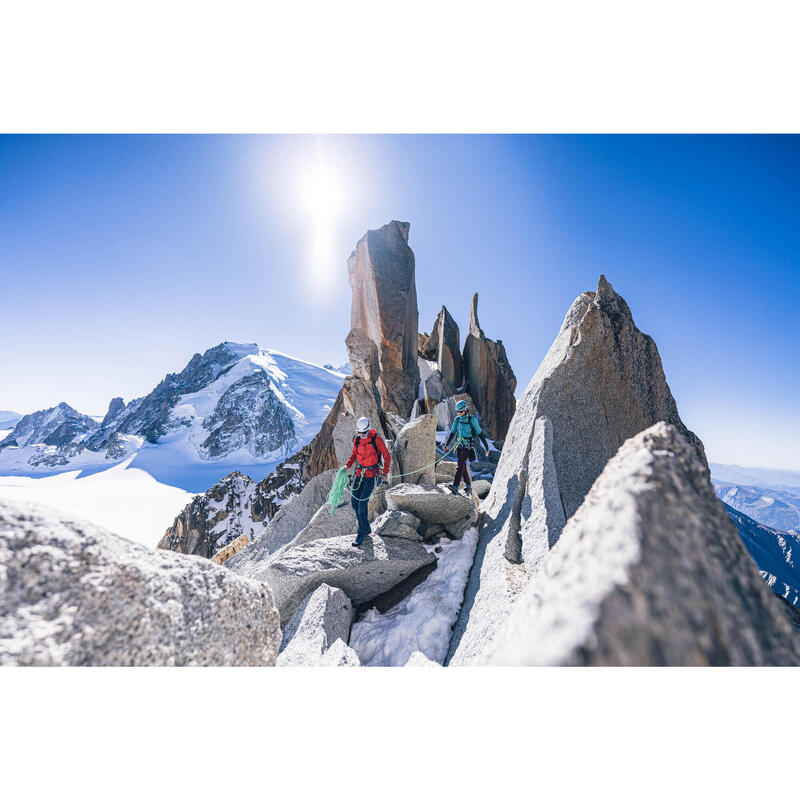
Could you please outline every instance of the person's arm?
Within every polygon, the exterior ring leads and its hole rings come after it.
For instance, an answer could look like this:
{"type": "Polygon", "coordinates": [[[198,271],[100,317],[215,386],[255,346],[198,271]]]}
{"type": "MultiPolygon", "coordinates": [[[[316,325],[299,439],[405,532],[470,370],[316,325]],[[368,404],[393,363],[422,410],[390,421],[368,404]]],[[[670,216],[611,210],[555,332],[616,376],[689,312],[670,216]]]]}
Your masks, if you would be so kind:
{"type": "Polygon", "coordinates": [[[475,433],[481,441],[485,449],[487,457],[488,456],[489,446],[484,434],[483,433],[479,423],[476,418],[472,418],[471,422],[475,433]]]}
{"type": "Polygon", "coordinates": [[[388,476],[390,468],[391,458],[390,454],[384,440],[380,435],[376,437],[377,444],[383,460],[383,476],[385,480],[388,476]]]}
{"type": "Polygon", "coordinates": [[[453,423],[450,433],[446,441],[444,446],[444,450],[447,451],[449,447],[451,442],[456,434],[456,429],[458,422],[457,418],[453,423]]]}

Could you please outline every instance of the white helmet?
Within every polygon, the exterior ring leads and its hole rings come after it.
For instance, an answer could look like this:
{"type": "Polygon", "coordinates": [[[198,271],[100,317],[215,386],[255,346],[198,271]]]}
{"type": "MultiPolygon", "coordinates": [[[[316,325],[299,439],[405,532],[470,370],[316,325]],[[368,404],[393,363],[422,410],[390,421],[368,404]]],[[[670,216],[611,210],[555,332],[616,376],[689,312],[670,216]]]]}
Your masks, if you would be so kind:
{"type": "Polygon", "coordinates": [[[370,426],[369,419],[365,417],[362,417],[357,420],[356,427],[357,431],[362,434],[368,431],[370,426]]]}

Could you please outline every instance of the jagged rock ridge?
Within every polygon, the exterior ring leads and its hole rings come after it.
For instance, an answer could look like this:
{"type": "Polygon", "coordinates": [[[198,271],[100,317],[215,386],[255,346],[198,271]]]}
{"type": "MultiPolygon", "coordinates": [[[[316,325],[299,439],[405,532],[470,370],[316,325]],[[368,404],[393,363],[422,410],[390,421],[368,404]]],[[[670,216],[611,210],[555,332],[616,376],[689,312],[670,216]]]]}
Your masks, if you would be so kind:
{"type": "Polygon", "coordinates": [[[264,518],[258,496],[259,492],[258,486],[248,477],[239,472],[233,472],[188,504],[167,530],[158,545],[158,549],[210,558],[244,533],[250,542],[262,531],[264,518]]]}
{"type": "Polygon", "coordinates": [[[555,544],[567,519],[573,515],[603,468],[624,441],[658,421],[673,423],[694,448],[704,470],[708,469],[703,448],[698,438],[684,427],[666,381],[655,342],[637,329],[627,304],[601,275],[597,292],[585,292],[574,301],[554,342],[520,400],[506,438],[490,493],[482,505],[485,520],[464,602],[451,644],[450,661],[455,664],[471,663],[488,644],[548,549],[555,544]]]}
{"type": "Polygon", "coordinates": [[[544,559],[481,659],[481,663],[504,665],[618,665],[641,666],[680,665],[799,665],[800,642],[779,602],[767,588],[709,483],[707,465],[675,426],[661,422],[629,439],[604,469],[575,515],[569,520],[557,543],[544,559]]]}
{"type": "Polygon", "coordinates": [[[472,398],[480,413],[482,424],[488,435],[495,439],[504,439],[516,407],[515,393],[517,380],[508,360],[505,349],[501,340],[494,341],[486,337],[479,324],[477,311],[478,297],[477,292],[473,297],[470,309],[470,324],[464,347],[463,362],[467,391],[472,398]]]}

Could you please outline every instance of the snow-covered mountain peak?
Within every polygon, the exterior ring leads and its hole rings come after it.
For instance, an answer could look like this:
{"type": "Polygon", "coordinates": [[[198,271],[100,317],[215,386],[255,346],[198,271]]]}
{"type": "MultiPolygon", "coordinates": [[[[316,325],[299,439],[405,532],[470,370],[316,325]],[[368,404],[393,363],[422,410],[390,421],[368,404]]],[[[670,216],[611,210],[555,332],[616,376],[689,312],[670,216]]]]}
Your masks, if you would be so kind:
{"type": "Polygon", "coordinates": [[[331,409],[345,374],[251,343],[224,342],[194,356],[180,372],[167,374],[149,394],[126,403],[114,397],[102,422],[80,414],[66,404],[23,418],[1,443],[6,449],[0,456],[0,472],[28,471],[33,466],[40,470],[118,461],[137,452],[137,461],[170,463],[172,471],[203,462],[217,462],[234,467],[276,463],[311,441],[331,409]]]}

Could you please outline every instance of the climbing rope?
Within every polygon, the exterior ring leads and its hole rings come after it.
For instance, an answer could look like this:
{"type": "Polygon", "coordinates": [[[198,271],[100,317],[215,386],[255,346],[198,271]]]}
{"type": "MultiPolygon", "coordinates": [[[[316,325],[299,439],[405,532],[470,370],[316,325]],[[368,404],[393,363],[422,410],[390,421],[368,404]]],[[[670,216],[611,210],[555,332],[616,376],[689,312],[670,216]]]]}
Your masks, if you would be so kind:
{"type": "MultiPolygon", "coordinates": [[[[326,502],[330,509],[332,515],[336,510],[341,504],[346,490],[352,499],[352,491],[347,485],[347,467],[340,467],[336,475],[331,489],[326,498],[326,502]]],[[[446,456],[455,451],[457,447],[456,443],[433,462],[419,469],[392,476],[394,478],[404,478],[427,470],[431,467],[434,467],[442,461],[446,456]]],[[[367,498],[357,498],[358,503],[368,502],[374,492],[376,487],[374,485],[372,490],[367,498]]]]}

